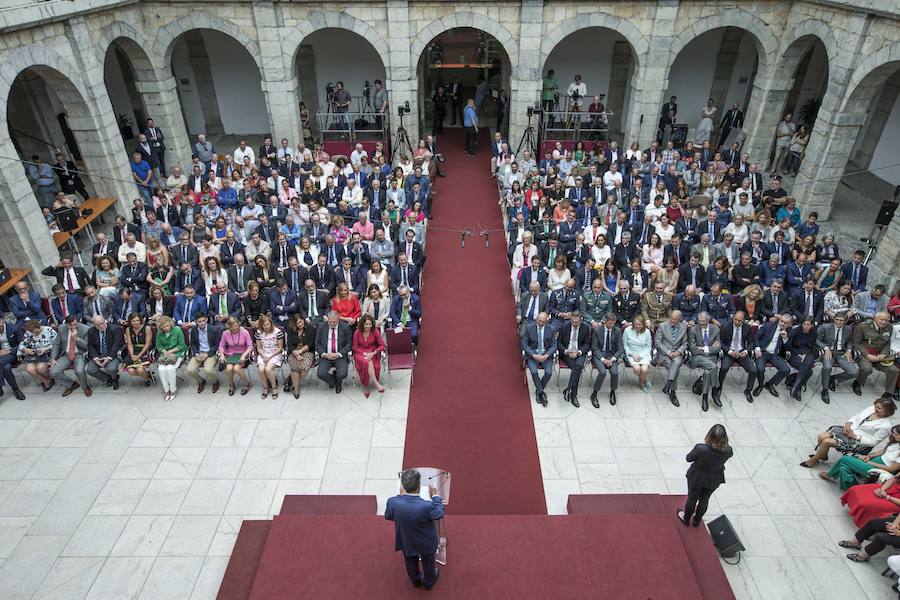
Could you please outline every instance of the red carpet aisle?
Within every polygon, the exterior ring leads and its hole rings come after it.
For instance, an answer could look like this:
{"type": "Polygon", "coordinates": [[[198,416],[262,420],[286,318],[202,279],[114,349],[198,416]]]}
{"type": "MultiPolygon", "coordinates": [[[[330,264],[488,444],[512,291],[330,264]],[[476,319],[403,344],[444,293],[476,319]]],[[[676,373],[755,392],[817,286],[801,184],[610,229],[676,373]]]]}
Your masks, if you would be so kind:
{"type": "MultiPolygon", "coordinates": [[[[481,237],[471,237],[462,249],[459,234],[429,229],[426,249],[427,261],[422,298],[424,325],[410,397],[404,459],[404,466],[436,466],[452,472],[451,513],[458,514],[547,514],[528,391],[523,385],[504,237],[500,232],[490,233],[490,247],[485,249],[481,237]]],[[[447,177],[439,180],[432,227],[460,230],[482,224],[491,229],[502,229],[495,183],[488,179],[490,152],[487,131],[482,131],[477,157],[464,156],[464,131],[448,129],[438,142],[446,158],[447,177]]]]}

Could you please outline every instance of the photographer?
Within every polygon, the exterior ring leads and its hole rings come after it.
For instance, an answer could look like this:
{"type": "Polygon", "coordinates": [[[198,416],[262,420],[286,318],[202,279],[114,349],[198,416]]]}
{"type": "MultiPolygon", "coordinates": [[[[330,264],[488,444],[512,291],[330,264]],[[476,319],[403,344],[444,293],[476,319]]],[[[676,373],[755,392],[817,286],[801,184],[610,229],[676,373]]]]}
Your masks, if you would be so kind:
{"type": "Polygon", "coordinates": [[[388,106],[387,94],[380,79],[376,79],[374,82],[374,94],[372,99],[372,103],[375,111],[377,113],[376,120],[377,129],[381,130],[384,126],[384,119],[387,114],[388,106]]]}
{"type": "Polygon", "coordinates": [[[432,135],[443,134],[443,123],[446,116],[446,109],[448,98],[443,86],[439,86],[432,97],[433,109],[433,116],[432,135]]]}
{"type": "Polygon", "coordinates": [[[567,93],[569,100],[569,110],[575,112],[581,112],[583,109],[583,100],[587,93],[586,86],[582,81],[581,75],[576,74],[572,83],[568,86],[567,93]]]}
{"type": "Polygon", "coordinates": [[[340,122],[344,128],[349,129],[349,119],[347,115],[352,99],[350,94],[344,87],[343,82],[337,81],[335,85],[333,97],[335,112],[340,114],[340,122]]]}

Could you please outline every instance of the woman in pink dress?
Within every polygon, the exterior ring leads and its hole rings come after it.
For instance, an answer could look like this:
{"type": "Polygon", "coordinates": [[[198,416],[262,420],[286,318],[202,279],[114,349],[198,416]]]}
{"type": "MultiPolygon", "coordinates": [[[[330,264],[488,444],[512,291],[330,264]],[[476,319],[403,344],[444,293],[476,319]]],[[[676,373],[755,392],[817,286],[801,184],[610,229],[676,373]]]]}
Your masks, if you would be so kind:
{"type": "Polygon", "coordinates": [[[354,364],[361,382],[364,388],[364,395],[368,399],[370,381],[374,383],[380,394],[384,392],[384,387],[379,383],[381,354],[385,347],[381,334],[375,326],[375,322],[371,315],[365,314],[360,320],[352,341],[354,364]]]}

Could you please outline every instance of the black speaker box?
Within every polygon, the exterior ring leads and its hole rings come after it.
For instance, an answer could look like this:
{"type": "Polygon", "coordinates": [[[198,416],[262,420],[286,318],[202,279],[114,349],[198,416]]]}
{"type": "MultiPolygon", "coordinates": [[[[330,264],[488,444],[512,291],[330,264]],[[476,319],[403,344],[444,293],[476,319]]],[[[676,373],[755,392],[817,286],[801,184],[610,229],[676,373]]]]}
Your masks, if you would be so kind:
{"type": "Polygon", "coordinates": [[[715,546],[722,556],[726,558],[732,557],[740,551],[744,551],[745,549],[727,516],[723,515],[708,523],[707,526],[715,546]]]}
{"type": "Polygon", "coordinates": [[[887,226],[890,224],[897,209],[900,205],[892,200],[884,200],[883,203],[878,212],[875,223],[880,226],[887,226]]]}

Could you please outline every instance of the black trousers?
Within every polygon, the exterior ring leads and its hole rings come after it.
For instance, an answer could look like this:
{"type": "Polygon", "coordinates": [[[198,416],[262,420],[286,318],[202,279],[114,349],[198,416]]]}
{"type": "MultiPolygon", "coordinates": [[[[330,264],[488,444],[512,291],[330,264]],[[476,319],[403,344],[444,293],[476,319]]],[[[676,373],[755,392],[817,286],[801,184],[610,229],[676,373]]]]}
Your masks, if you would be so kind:
{"type": "Polygon", "coordinates": [[[707,511],[709,499],[716,488],[704,487],[697,487],[689,486],[688,493],[684,508],[684,518],[685,522],[689,522],[692,516],[695,521],[699,521],[707,511]]]}
{"type": "Polygon", "coordinates": [[[336,360],[331,360],[320,358],[317,368],[317,377],[328,384],[333,385],[346,379],[348,372],[348,358],[340,358],[336,360]],[[336,369],[334,375],[330,372],[332,368],[336,369]]]}
{"type": "Polygon", "coordinates": [[[810,353],[803,358],[799,355],[791,355],[788,361],[789,365],[797,369],[797,378],[795,384],[794,384],[798,389],[803,386],[812,375],[812,370],[816,360],[815,354],[810,353]]]}
{"type": "Polygon", "coordinates": [[[65,194],[70,195],[77,193],[82,196],[83,200],[87,200],[89,196],[84,183],[79,177],[72,186],[67,186],[69,185],[62,186],[62,190],[65,194]]]}
{"type": "Polygon", "coordinates": [[[154,152],[154,155],[158,161],[160,174],[164,177],[166,176],[165,150],[158,150],[154,152]]]}
{"type": "Polygon", "coordinates": [[[455,125],[459,121],[461,125],[463,123],[462,106],[462,100],[460,99],[455,101],[451,100],[451,125],[455,125]]]}
{"type": "Polygon", "coordinates": [[[756,360],[756,364],[758,375],[759,386],[765,383],[765,370],[767,362],[777,369],[777,373],[767,382],[773,385],[777,385],[792,371],[788,363],[782,357],[763,351],[762,356],[756,360]]]}
{"type": "MultiPolygon", "coordinates": [[[[18,386],[13,371],[13,364],[16,359],[16,354],[11,354],[0,357],[0,372],[2,372],[2,379],[6,381],[13,390],[17,390],[18,386]]],[[[2,390],[2,381],[0,381],[0,390],[2,390]]]]}
{"type": "Polygon", "coordinates": [[[475,142],[477,133],[476,132],[474,126],[466,126],[466,152],[472,156],[475,152],[475,142]]]}
{"type": "Polygon", "coordinates": [[[415,583],[421,583],[429,588],[433,585],[436,578],[436,572],[435,553],[426,555],[404,555],[407,572],[411,580],[415,583]],[[422,564],[422,572],[419,568],[419,560],[420,556],[422,564]]]}
{"type": "Polygon", "coordinates": [[[888,545],[896,548],[900,547],[900,536],[896,536],[889,534],[886,530],[886,525],[894,521],[894,517],[871,519],[860,529],[855,534],[856,540],[861,543],[871,538],[871,542],[864,548],[865,552],[871,556],[875,555],[882,551],[888,545]]]}
{"type": "Polygon", "coordinates": [[[439,112],[435,111],[433,115],[432,135],[443,134],[444,121],[447,114],[443,111],[439,112]]]}
{"type": "Polygon", "coordinates": [[[560,361],[564,363],[571,370],[567,387],[567,388],[573,391],[577,391],[579,384],[581,375],[585,364],[586,358],[584,355],[572,358],[564,354],[560,354],[560,361]]]}
{"type": "Polygon", "coordinates": [[[719,377],[719,384],[721,388],[729,370],[733,364],[739,364],[748,374],[747,382],[745,388],[747,390],[751,390],[756,379],[757,367],[755,363],[749,355],[743,358],[734,358],[726,353],[721,359],[719,377]]]}

